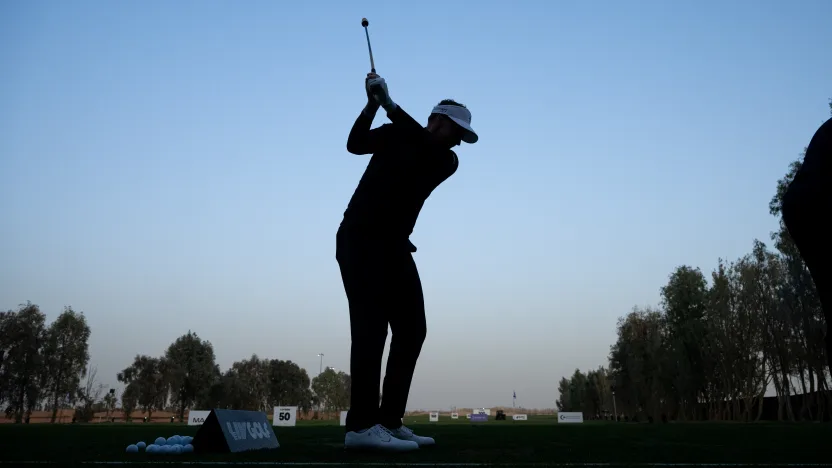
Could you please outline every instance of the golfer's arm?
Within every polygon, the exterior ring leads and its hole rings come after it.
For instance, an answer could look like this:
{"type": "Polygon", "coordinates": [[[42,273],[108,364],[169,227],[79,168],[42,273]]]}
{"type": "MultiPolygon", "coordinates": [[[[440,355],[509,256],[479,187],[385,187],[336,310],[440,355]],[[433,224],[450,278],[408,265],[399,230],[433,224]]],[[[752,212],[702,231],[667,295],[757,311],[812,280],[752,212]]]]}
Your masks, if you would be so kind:
{"type": "Polygon", "coordinates": [[[383,142],[386,130],[385,128],[371,129],[376,112],[375,110],[364,109],[356,119],[349,133],[347,144],[347,149],[351,154],[361,155],[374,153],[379,150],[383,142]]]}
{"type": "Polygon", "coordinates": [[[388,118],[396,125],[403,130],[405,134],[415,139],[424,139],[429,136],[428,132],[425,128],[398,105],[393,111],[387,113],[388,118]]]}

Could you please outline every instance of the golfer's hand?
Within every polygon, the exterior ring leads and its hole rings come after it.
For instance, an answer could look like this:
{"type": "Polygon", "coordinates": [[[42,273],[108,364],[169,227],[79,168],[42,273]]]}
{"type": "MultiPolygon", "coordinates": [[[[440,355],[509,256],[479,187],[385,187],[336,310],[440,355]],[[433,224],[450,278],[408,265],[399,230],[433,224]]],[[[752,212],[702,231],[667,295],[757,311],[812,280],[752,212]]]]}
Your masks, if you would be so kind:
{"type": "Polygon", "coordinates": [[[376,100],[370,90],[369,81],[380,77],[374,73],[368,73],[365,79],[365,88],[368,100],[366,108],[373,111],[377,110],[380,105],[376,100]]]}
{"type": "Polygon", "coordinates": [[[390,112],[396,108],[396,105],[390,97],[386,82],[382,77],[373,74],[369,74],[366,80],[366,86],[368,94],[372,96],[374,100],[388,112],[390,112]]]}

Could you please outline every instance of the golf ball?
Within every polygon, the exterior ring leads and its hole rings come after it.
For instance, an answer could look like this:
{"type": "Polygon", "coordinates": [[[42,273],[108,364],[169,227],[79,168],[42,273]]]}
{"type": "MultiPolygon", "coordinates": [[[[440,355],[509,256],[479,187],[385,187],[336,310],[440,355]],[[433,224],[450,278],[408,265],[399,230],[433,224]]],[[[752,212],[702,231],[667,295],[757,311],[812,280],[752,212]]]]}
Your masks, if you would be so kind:
{"type": "Polygon", "coordinates": [[[128,453],[138,453],[138,447],[134,444],[130,444],[132,445],[128,445],[126,451],[128,453]]]}
{"type": "Polygon", "coordinates": [[[157,452],[158,446],[154,444],[151,444],[146,447],[146,453],[153,453],[157,452]]]}
{"type": "Polygon", "coordinates": [[[157,445],[161,446],[166,444],[166,439],[163,437],[158,437],[155,441],[154,443],[157,445]]]}
{"type": "Polygon", "coordinates": [[[142,441],[140,441],[135,445],[141,450],[145,450],[146,448],[146,443],[142,441]]]}
{"type": "Polygon", "coordinates": [[[183,453],[193,453],[194,451],[194,446],[189,443],[183,447],[183,453]]]}
{"type": "Polygon", "coordinates": [[[182,452],[182,445],[177,444],[172,446],[172,452],[175,454],[181,454],[182,452]]]}

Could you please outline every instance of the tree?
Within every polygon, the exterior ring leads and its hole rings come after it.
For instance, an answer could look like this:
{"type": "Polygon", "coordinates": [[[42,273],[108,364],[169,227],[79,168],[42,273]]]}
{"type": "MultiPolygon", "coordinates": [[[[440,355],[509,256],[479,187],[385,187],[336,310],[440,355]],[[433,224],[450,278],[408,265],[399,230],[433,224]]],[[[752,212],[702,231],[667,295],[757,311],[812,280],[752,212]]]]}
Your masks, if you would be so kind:
{"type": "Polygon", "coordinates": [[[153,411],[164,408],[168,396],[169,384],[166,377],[166,368],[167,364],[165,360],[144,355],[137,355],[132,365],[117,374],[117,380],[127,386],[134,385],[139,406],[151,419],[153,411]]]}
{"type": "Polygon", "coordinates": [[[561,378],[558,385],[559,397],[556,401],[557,410],[561,412],[582,412],[586,418],[593,418],[613,409],[611,382],[609,378],[607,369],[600,367],[585,374],[577,368],[570,378],[561,378]]]}
{"type": "Polygon", "coordinates": [[[707,342],[707,327],[705,322],[707,285],[704,275],[699,269],[681,265],[671,274],[667,285],[661,288],[663,306],[667,327],[667,348],[671,362],[671,366],[675,367],[675,377],[673,383],[679,406],[679,415],[684,418],[690,415],[693,419],[697,418],[697,401],[706,396],[706,371],[709,366],[707,352],[703,345],[707,342]]]}
{"type": "Polygon", "coordinates": [[[587,376],[578,369],[575,370],[569,382],[569,400],[572,406],[573,411],[584,413],[584,416],[587,416],[587,376]]]}
{"type": "Polygon", "coordinates": [[[351,375],[341,371],[338,374],[343,389],[342,392],[337,399],[333,400],[336,404],[336,408],[340,411],[350,408],[351,390],[351,375]]]}
{"type": "Polygon", "coordinates": [[[66,307],[61,315],[51,324],[46,333],[45,352],[47,374],[47,393],[51,401],[52,411],[51,422],[54,423],[62,402],[66,401],[66,396],[79,388],[80,380],[84,375],[89,359],[88,341],[91,332],[84,316],[73,311],[71,307],[66,307]]]}
{"type": "Polygon", "coordinates": [[[6,384],[5,392],[8,403],[6,410],[7,417],[13,417],[16,423],[21,423],[32,411],[40,398],[45,374],[43,354],[41,348],[45,338],[45,316],[36,305],[28,301],[26,305],[21,305],[18,311],[8,311],[3,317],[2,323],[4,328],[2,336],[3,361],[1,370],[0,381],[6,384]]]}
{"type": "Polygon", "coordinates": [[[751,408],[755,401],[759,405],[764,395],[766,385],[763,348],[762,317],[755,301],[755,277],[751,269],[751,260],[747,256],[729,265],[720,260],[717,268],[712,274],[712,285],[708,292],[707,318],[710,355],[713,365],[709,374],[708,388],[710,395],[709,417],[713,419],[739,419],[748,421],[752,419],[751,408]]]}
{"type": "Polygon", "coordinates": [[[559,383],[558,387],[559,397],[556,401],[556,407],[559,412],[571,412],[573,409],[572,401],[571,403],[570,398],[571,394],[570,389],[570,380],[562,377],[559,383]]]}
{"type": "Polygon", "coordinates": [[[106,417],[109,420],[114,412],[116,407],[116,402],[118,401],[118,397],[116,395],[115,389],[110,389],[110,391],[106,393],[102,401],[105,409],[106,417]]]}
{"type": "Polygon", "coordinates": [[[257,391],[247,387],[249,379],[245,377],[245,372],[239,369],[231,368],[222,374],[221,381],[219,385],[212,388],[212,394],[218,394],[222,397],[218,406],[222,408],[238,410],[249,410],[262,407],[258,402],[259,398],[256,395],[257,391]]]}
{"type": "Polygon", "coordinates": [[[11,385],[10,376],[11,378],[11,372],[9,368],[10,362],[8,358],[13,345],[12,335],[13,321],[16,315],[13,311],[0,311],[0,402],[5,402],[10,399],[11,385]]]}
{"type": "Polygon", "coordinates": [[[211,374],[208,378],[206,383],[208,390],[198,394],[195,403],[195,407],[204,409],[221,408],[228,408],[223,404],[226,399],[224,390],[225,384],[223,380],[223,376],[218,365],[214,364],[211,374]]]}
{"type": "Polygon", "coordinates": [[[343,410],[349,407],[351,389],[351,379],[349,375],[341,371],[336,371],[332,368],[328,368],[312,380],[312,390],[318,398],[319,403],[325,411],[334,412],[343,410]]]}
{"type": "Polygon", "coordinates": [[[92,420],[95,412],[95,406],[102,401],[102,395],[107,388],[107,386],[97,381],[97,367],[91,365],[85,373],[86,379],[84,386],[76,389],[78,399],[81,403],[80,407],[76,408],[75,414],[75,418],[82,422],[88,422],[92,420]]]}
{"type": "Polygon", "coordinates": [[[274,359],[269,362],[269,394],[270,404],[276,406],[290,405],[299,407],[301,411],[308,411],[312,406],[312,392],[310,388],[310,380],[306,371],[292,361],[285,361],[274,359]]]}
{"type": "Polygon", "coordinates": [[[608,378],[608,371],[600,365],[597,369],[587,372],[586,377],[587,383],[585,412],[589,417],[598,416],[605,412],[610,412],[613,410],[611,390],[611,384],[608,378]]]}
{"type": "Polygon", "coordinates": [[[121,407],[126,421],[130,422],[132,418],[132,414],[138,406],[139,393],[137,384],[128,384],[122,393],[121,398],[121,407]]]}
{"type": "Polygon", "coordinates": [[[620,413],[634,416],[645,411],[657,415],[662,407],[668,412],[676,409],[677,403],[672,397],[672,368],[669,351],[667,347],[667,329],[664,315],[658,310],[651,308],[633,308],[632,312],[619,320],[617,328],[617,340],[610,349],[609,362],[612,383],[616,388],[616,395],[620,404],[618,408],[620,413]]]}
{"type": "Polygon", "coordinates": [[[167,362],[167,378],[180,422],[184,421],[184,414],[186,409],[190,408],[199,396],[210,391],[214,369],[216,365],[214,351],[210,341],[201,341],[195,333],[189,331],[170,345],[165,354],[165,362],[167,362]]]}
{"type": "Polygon", "coordinates": [[[754,305],[763,317],[764,353],[767,359],[766,365],[771,375],[779,403],[778,418],[782,419],[784,415],[790,420],[795,420],[791,403],[792,385],[791,375],[796,363],[793,351],[794,328],[792,324],[793,317],[782,296],[782,289],[785,282],[785,268],[782,259],[766,249],[765,245],[756,240],[748,269],[754,286],[752,296],[754,305]]]}
{"type": "Polygon", "coordinates": [[[246,409],[260,411],[269,411],[271,403],[269,398],[270,382],[270,367],[269,360],[261,359],[254,353],[250,359],[234,362],[223,378],[223,391],[226,398],[224,404],[233,409],[246,409]]]}

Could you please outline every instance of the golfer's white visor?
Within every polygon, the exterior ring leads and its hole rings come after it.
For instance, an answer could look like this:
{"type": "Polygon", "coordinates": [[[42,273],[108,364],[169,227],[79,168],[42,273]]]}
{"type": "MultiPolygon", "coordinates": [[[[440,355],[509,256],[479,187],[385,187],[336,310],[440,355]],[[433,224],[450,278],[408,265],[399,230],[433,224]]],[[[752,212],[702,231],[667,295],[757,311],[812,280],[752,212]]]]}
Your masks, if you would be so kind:
{"type": "Polygon", "coordinates": [[[478,136],[471,126],[471,114],[468,109],[460,106],[450,105],[438,105],[433,108],[432,114],[441,114],[445,115],[465,130],[462,141],[471,144],[478,142],[478,136]]]}

